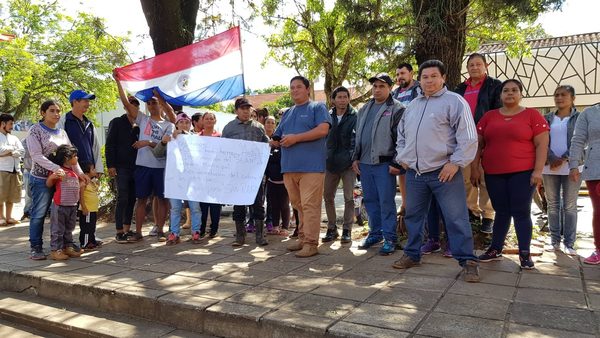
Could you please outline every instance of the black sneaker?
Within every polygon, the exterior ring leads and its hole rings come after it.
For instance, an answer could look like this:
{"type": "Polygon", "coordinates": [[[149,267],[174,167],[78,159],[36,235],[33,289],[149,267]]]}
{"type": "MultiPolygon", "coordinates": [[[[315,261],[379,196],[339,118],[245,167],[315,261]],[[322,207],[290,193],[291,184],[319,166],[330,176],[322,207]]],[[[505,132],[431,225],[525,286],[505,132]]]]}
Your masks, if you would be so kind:
{"type": "Polygon", "coordinates": [[[46,260],[46,256],[42,248],[42,246],[34,246],[36,247],[32,247],[31,250],[30,259],[35,260],[46,260]]]}
{"type": "Polygon", "coordinates": [[[115,241],[118,243],[122,244],[124,243],[128,243],[128,234],[124,233],[117,233],[115,237],[115,241]]]}
{"type": "Polygon", "coordinates": [[[529,253],[529,252],[524,251],[519,254],[520,264],[521,268],[531,270],[529,269],[534,269],[534,262],[533,262],[529,253]]]}
{"type": "Polygon", "coordinates": [[[501,253],[494,249],[488,249],[485,253],[479,256],[478,258],[480,262],[488,262],[493,261],[502,260],[503,258],[501,253]]]}
{"type": "Polygon", "coordinates": [[[140,234],[136,232],[133,232],[131,235],[127,235],[127,242],[138,242],[142,240],[143,238],[144,237],[140,234]]]}
{"type": "Polygon", "coordinates": [[[26,212],[25,212],[21,218],[20,221],[23,222],[29,219],[30,218],[30,214],[26,212]]]}
{"type": "Polygon", "coordinates": [[[483,233],[489,234],[493,233],[493,219],[485,218],[483,218],[480,230],[483,233]]]}

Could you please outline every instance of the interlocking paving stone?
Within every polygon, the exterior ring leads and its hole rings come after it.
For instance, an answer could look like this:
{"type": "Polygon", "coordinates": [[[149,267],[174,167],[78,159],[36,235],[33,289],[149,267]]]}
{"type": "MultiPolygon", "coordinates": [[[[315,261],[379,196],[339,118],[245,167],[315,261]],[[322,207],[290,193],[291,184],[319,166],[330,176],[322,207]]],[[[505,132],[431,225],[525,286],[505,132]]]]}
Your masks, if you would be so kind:
{"type": "Polygon", "coordinates": [[[587,307],[585,297],[582,292],[563,291],[555,290],[537,289],[529,288],[518,288],[517,294],[515,301],[526,303],[542,304],[566,307],[572,307],[585,309],[587,307]]]}
{"type": "Polygon", "coordinates": [[[179,275],[191,277],[206,279],[214,279],[232,272],[238,271],[240,269],[230,269],[232,268],[225,269],[214,267],[210,264],[197,264],[190,267],[184,270],[180,270],[174,274],[179,275]]]}
{"type": "Polygon", "coordinates": [[[432,308],[436,302],[442,297],[442,291],[428,291],[412,289],[396,288],[391,288],[385,287],[369,298],[366,302],[393,306],[406,307],[426,311],[432,308]]]}
{"type": "Polygon", "coordinates": [[[483,318],[497,320],[504,320],[510,303],[510,301],[506,300],[488,298],[453,294],[446,294],[435,308],[434,311],[457,315],[483,318]]]}
{"type": "Polygon", "coordinates": [[[300,313],[308,315],[319,316],[336,319],[341,317],[354,309],[359,303],[354,301],[309,294],[305,294],[295,299],[295,300],[280,307],[281,310],[300,313]]]}
{"type": "Polygon", "coordinates": [[[302,293],[280,290],[258,286],[236,294],[228,298],[227,301],[240,303],[255,304],[271,308],[277,308],[296,299],[302,295],[302,293]]]}
{"type": "Polygon", "coordinates": [[[123,284],[139,284],[145,281],[167,276],[165,274],[147,271],[135,270],[127,270],[129,271],[122,272],[111,276],[110,280],[113,282],[123,284]]]}
{"type": "Polygon", "coordinates": [[[590,307],[596,311],[600,313],[600,294],[590,294],[588,295],[590,302],[590,307]]]}
{"type": "Polygon", "coordinates": [[[600,282],[600,269],[596,265],[595,267],[588,265],[583,264],[583,274],[585,279],[595,280],[599,280],[600,282]]]}
{"type": "Polygon", "coordinates": [[[562,276],[544,275],[540,274],[524,273],[521,277],[519,284],[519,287],[524,287],[545,289],[569,291],[575,291],[582,292],[582,286],[581,279],[577,278],[562,276]]]}
{"type": "Polygon", "coordinates": [[[410,333],[397,330],[386,329],[382,328],[341,321],[340,321],[328,329],[329,335],[333,337],[359,338],[366,337],[389,338],[401,338],[408,337],[410,333]]]}
{"type": "Polygon", "coordinates": [[[459,338],[468,337],[484,337],[486,338],[501,337],[504,323],[500,321],[480,318],[461,316],[450,314],[433,312],[426,320],[418,331],[419,334],[437,337],[459,338]]]}
{"type": "Polygon", "coordinates": [[[388,284],[392,280],[398,276],[398,272],[392,271],[388,272],[382,271],[376,272],[368,270],[353,269],[343,273],[339,275],[334,279],[339,280],[347,280],[354,281],[358,285],[377,286],[381,287],[388,284]]]}
{"type": "Polygon", "coordinates": [[[595,331],[595,326],[592,320],[592,315],[590,311],[581,309],[569,308],[527,303],[515,302],[511,309],[510,321],[512,322],[562,330],[574,331],[593,334],[595,331]]]}
{"type": "Polygon", "coordinates": [[[455,278],[460,272],[461,274],[462,269],[455,260],[451,260],[451,264],[447,265],[433,264],[425,264],[423,263],[419,266],[414,267],[406,269],[405,273],[410,274],[420,274],[425,275],[445,277],[450,278],[455,278]]]}
{"type": "Polygon", "coordinates": [[[591,293],[600,293],[600,281],[592,280],[585,280],[586,288],[587,291],[591,293]]]}
{"type": "Polygon", "coordinates": [[[206,282],[203,280],[196,278],[179,275],[171,274],[173,275],[167,275],[157,278],[145,281],[141,283],[141,286],[148,288],[159,290],[164,290],[174,292],[181,291],[201,282],[206,282]]]}
{"type": "Polygon", "coordinates": [[[239,292],[246,291],[249,287],[248,285],[238,284],[225,282],[215,281],[206,281],[198,284],[192,285],[185,289],[180,290],[179,292],[184,293],[196,295],[200,295],[204,297],[217,299],[222,300],[227,298],[239,292]]]}
{"type": "Polygon", "coordinates": [[[262,284],[262,286],[278,289],[299,292],[308,292],[326,283],[332,279],[316,277],[310,277],[295,275],[288,274],[274,278],[262,284]]]}
{"type": "Polygon", "coordinates": [[[510,286],[515,286],[519,275],[517,273],[513,273],[501,271],[491,270],[486,270],[480,269],[480,274],[481,282],[484,283],[501,285],[510,286]]]}
{"type": "Polygon", "coordinates": [[[409,308],[401,307],[394,307],[383,305],[363,303],[348,316],[344,318],[344,321],[353,323],[369,325],[383,328],[410,332],[414,330],[423,317],[427,314],[427,312],[409,308]]]}
{"type": "Polygon", "coordinates": [[[252,266],[253,269],[269,271],[275,272],[288,273],[296,269],[309,263],[310,262],[293,262],[287,261],[278,257],[262,262],[260,262],[252,266]]]}
{"type": "Polygon", "coordinates": [[[373,294],[379,290],[378,288],[373,286],[357,285],[352,281],[335,279],[310,292],[313,294],[338,298],[348,299],[358,301],[364,301],[373,294]]]}
{"type": "Polygon", "coordinates": [[[588,334],[584,334],[580,332],[567,331],[544,328],[510,323],[508,330],[507,338],[571,338],[575,337],[580,338],[591,338],[595,335],[588,334]]]}
{"type": "Polygon", "coordinates": [[[498,299],[511,300],[516,289],[515,287],[511,287],[507,286],[491,284],[479,283],[467,283],[463,281],[459,280],[449,289],[449,293],[493,298],[498,299]]]}
{"type": "Polygon", "coordinates": [[[387,285],[391,287],[396,287],[416,289],[433,291],[444,290],[453,283],[456,281],[453,278],[441,277],[413,274],[402,274],[397,277],[391,280],[391,282],[387,285]]]}
{"type": "Polygon", "coordinates": [[[216,280],[221,281],[243,284],[252,285],[257,285],[263,283],[283,274],[280,272],[278,272],[259,270],[251,267],[247,269],[241,269],[216,278],[216,280]]]}
{"type": "MultiPolygon", "coordinates": [[[[504,259],[499,261],[494,261],[485,263],[483,262],[480,263],[480,269],[486,270],[490,270],[508,272],[514,273],[520,270],[519,264],[512,260],[504,256],[504,259]]],[[[481,272],[482,274],[485,272],[481,272]]]]}

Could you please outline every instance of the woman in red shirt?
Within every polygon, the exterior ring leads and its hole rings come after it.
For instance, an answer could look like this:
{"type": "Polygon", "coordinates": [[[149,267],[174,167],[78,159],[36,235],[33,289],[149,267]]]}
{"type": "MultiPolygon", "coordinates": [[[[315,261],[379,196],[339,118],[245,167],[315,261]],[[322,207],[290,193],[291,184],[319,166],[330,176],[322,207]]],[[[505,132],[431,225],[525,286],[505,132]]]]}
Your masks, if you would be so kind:
{"type": "Polygon", "coordinates": [[[523,86],[518,80],[510,79],[503,82],[501,86],[501,97],[503,107],[486,112],[477,125],[479,147],[477,155],[471,166],[471,180],[473,185],[478,185],[481,178],[479,166],[481,160],[485,175],[485,179],[492,205],[496,212],[491,245],[485,253],[478,257],[482,263],[502,259],[503,246],[509,229],[511,217],[513,218],[518,241],[520,264],[523,269],[532,269],[534,264],[530,256],[530,245],[532,236],[531,203],[534,190],[542,181],[542,173],[546,159],[549,140],[549,126],[539,111],[521,106],[523,86]]]}

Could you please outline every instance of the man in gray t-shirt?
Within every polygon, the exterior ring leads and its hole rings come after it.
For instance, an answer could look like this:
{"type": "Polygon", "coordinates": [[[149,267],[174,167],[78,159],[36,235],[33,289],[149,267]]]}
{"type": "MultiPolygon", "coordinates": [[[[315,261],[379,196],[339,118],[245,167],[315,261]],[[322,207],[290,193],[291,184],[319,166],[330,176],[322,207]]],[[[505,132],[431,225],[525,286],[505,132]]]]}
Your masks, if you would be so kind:
{"type": "Polygon", "coordinates": [[[134,177],[137,203],[135,211],[136,233],[127,237],[128,241],[134,242],[142,239],[142,226],[146,216],[146,205],[149,197],[154,196],[156,200],[153,204],[156,226],[150,231],[150,235],[156,235],[159,241],[167,241],[163,229],[169,207],[169,201],[164,198],[164,180],[166,161],[165,157],[156,157],[151,150],[162,140],[163,136],[172,134],[174,130],[174,124],[176,117],[174,110],[161,96],[158,91],[154,90],[154,96],[146,102],[150,117],[139,112],[139,108],[129,102],[120,82],[116,80],[121,100],[129,116],[139,125],[140,132],[138,141],[133,144],[134,148],[138,149],[134,177]],[[168,120],[163,119],[163,113],[166,113],[168,120]]]}

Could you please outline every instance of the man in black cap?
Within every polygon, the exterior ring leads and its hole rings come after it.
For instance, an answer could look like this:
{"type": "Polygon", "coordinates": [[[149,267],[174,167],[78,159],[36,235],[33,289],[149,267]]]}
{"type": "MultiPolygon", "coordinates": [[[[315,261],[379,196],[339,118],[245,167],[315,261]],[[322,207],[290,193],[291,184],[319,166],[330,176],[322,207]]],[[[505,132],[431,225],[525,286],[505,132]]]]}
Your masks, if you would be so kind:
{"type": "Polygon", "coordinates": [[[394,252],[397,244],[396,221],[396,207],[395,203],[396,185],[395,175],[400,173],[399,167],[393,162],[397,135],[397,125],[404,111],[404,106],[398,101],[392,98],[391,91],[394,82],[388,74],[380,73],[368,80],[372,85],[373,97],[359,110],[356,131],[355,147],[353,157],[353,170],[360,175],[364,197],[365,204],[369,218],[369,235],[358,247],[362,249],[366,249],[384,240],[384,244],[378,252],[382,255],[388,255],[394,252]]]}
{"type": "MultiPolygon", "coordinates": [[[[223,128],[222,137],[225,138],[259,142],[268,142],[268,138],[266,135],[263,125],[254,120],[250,119],[250,115],[252,107],[251,103],[245,98],[241,97],[236,100],[234,106],[237,117],[223,128]]],[[[264,227],[265,210],[264,205],[264,185],[261,183],[254,202],[251,208],[255,222],[256,232],[256,243],[261,246],[269,244],[265,238],[264,227]]],[[[246,232],[245,226],[246,214],[246,206],[239,206],[234,206],[233,217],[236,227],[236,239],[232,245],[236,246],[244,245],[246,232]]]]}

